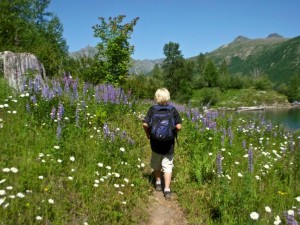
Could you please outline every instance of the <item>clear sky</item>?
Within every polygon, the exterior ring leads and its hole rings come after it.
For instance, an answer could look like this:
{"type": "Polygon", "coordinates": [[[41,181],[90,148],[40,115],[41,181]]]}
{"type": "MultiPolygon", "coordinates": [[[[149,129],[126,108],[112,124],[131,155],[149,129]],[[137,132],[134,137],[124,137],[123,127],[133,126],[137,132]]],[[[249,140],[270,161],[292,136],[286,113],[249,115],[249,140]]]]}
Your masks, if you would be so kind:
{"type": "Polygon", "coordinates": [[[60,19],[64,29],[64,36],[71,52],[77,51],[89,45],[94,46],[101,40],[93,36],[93,25],[100,24],[99,17],[116,17],[119,15],[126,15],[123,23],[130,23],[136,16],[140,18],[137,23],[131,36],[130,43],[135,46],[135,50],[132,56],[135,59],[155,59],[164,58],[163,49],[164,45],[171,41],[179,44],[181,52],[185,58],[200,55],[198,54],[212,51],[224,44],[232,42],[237,36],[241,35],[253,39],[266,37],[272,33],[277,33],[288,38],[295,37],[300,35],[300,0],[51,0],[48,11],[55,13],[60,19]]]}

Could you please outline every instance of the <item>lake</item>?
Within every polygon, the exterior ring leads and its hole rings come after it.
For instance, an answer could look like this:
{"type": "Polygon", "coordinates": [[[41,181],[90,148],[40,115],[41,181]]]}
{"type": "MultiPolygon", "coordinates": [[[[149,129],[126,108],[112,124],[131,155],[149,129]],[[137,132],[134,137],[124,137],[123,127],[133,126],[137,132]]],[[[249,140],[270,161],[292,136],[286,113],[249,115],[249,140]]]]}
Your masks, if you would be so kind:
{"type": "Polygon", "coordinates": [[[266,121],[271,121],[274,125],[279,124],[281,124],[293,130],[297,130],[300,129],[300,110],[299,106],[298,108],[269,110],[255,111],[243,111],[239,113],[252,114],[259,116],[263,116],[263,119],[264,117],[266,121]]]}

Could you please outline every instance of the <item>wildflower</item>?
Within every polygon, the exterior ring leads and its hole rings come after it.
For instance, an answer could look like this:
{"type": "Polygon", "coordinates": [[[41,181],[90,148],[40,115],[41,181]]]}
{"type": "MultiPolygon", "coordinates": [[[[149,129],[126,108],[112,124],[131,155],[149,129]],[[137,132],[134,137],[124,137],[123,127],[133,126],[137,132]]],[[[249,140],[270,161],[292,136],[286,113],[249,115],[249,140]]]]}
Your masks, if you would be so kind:
{"type": "Polygon", "coordinates": [[[260,177],[257,175],[255,176],[256,180],[260,180],[260,177]]]}
{"type": "Polygon", "coordinates": [[[112,168],[110,166],[106,166],[106,169],[110,170],[112,168]]]}
{"type": "Polygon", "coordinates": [[[264,168],[269,169],[270,168],[269,165],[265,164],[267,165],[264,165],[264,168]]]}
{"type": "Polygon", "coordinates": [[[40,176],[37,178],[42,180],[44,177],[42,176],[40,176]]]}
{"type": "Polygon", "coordinates": [[[125,194],[121,191],[117,192],[122,195],[125,194]]]}
{"type": "Polygon", "coordinates": [[[239,178],[240,177],[242,177],[244,176],[240,173],[238,173],[239,178]]]}
{"type": "Polygon", "coordinates": [[[10,172],[17,173],[18,171],[18,169],[14,167],[13,166],[10,170],[12,171],[10,172]]]}
{"type": "Polygon", "coordinates": [[[38,220],[38,221],[42,220],[42,217],[40,216],[36,216],[36,220],[38,220]]]}
{"type": "Polygon", "coordinates": [[[294,210],[288,210],[287,213],[289,215],[294,216],[294,210]]]}
{"type": "Polygon", "coordinates": [[[296,201],[300,202],[300,196],[299,196],[295,198],[296,200],[296,201]]]}
{"type": "Polygon", "coordinates": [[[225,176],[230,180],[231,180],[231,177],[228,175],[225,176]]]}
{"type": "Polygon", "coordinates": [[[114,184],[115,189],[116,188],[119,188],[121,186],[118,184],[114,184]]]}
{"type": "Polygon", "coordinates": [[[7,179],[2,179],[0,182],[0,184],[5,182],[6,180],[7,179]]]}
{"type": "Polygon", "coordinates": [[[0,190],[0,196],[4,196],[6,194],[5,190],[0,190]]]}
{"type": "Polygon", "coordinates": [[[69,175],[68,180],[73,180],[73,178],[74,177],[70,176],[69,175]]]}
{"type": "Polygon", "coordinates": [[[1,171],[6,172],[10,172],[10,169],[9,168],[5,168],[1,171]]]}
{"type": "Polygon", "coordinates": [[[48,199],[48,203],[50,204],[54,204],[54,200],[52,199],[48,199]]]}
{"type": "Polygon", "coordinates": [[[127,183],[130,181],[126,178],[124,178],[124,181],[127,183]]]}
{"type": "Polygon", "coordinates": [[[86,222],[84,222],[83,225],[88,225],[88,223],[86,222]]]}
{"type": "Polygon", "coordinates": [[[4,203],[6,198],[0,198],[0,206],[4,203]]]}
{"type": "Polygon", "coordinates": [[[213,155],[213,153],[209,152],[208,154],[209,156],[213,155]]]}
{"type": "Polygon", "coordinates": [[[258,220],[259,216],[260,215],[256,212],[251,212],[250,214],[250,218],[253,220],[258,220]]]}
{"type": "Polygon", "coordinates": [[[145,164],[143,163],[141,163],[141,167],[145,167],[145,164]]]}
{"type": "Polygon", "coordinates": [[[127,204],[126,201],[122,201],[122,204],[126,205],[127,204]]]}
{"type": "Polygon", "coordinates": [[[3,206],[5,208],[7,208],[9,205],[9,203],[8,203],[3,206]]]}
{"type": "Polygon", "coordinates": [[[277,215],[275,218],[274,225],[279,225],[281,222],[281,220],[279,216],[277,215]]]}
{"type": "Polygon", "coordinates": [[[15,195],[9,195],[8,197],[12,199],[16,198],[15,197],[15,195]]]}
{"type": "Polygon", "coordinates": [[[70,161],[75,161],[75,157],[73,156],[71,156],[70,159],[70,161]]]}
{"type": "Polygon", "coordinates": [[[237,165],[241,164],[237,161],[234,163],[237,165]]]}
{"type": "Polygon", "coordinates": [[[271,208],[268,206],[266,206],[265,209],[265,211],[270,213],[271,212],[271,208]]]}
{"type": "Polygon", "coordinates": [[[60,146],[54,146],[55,149],[60,149],[60,146]]]}
{"type": "Polygon", "coordinates": [[[103,167],[103,163],[98,163],[99,168],[100,167],[103,167]]]}
{"type": "Polygon", "coordinates": [[[58,159],[57,162],[60,163],[63,161],[60,159],[58,159]]]}
{"type": "Polygon", "coordinates": [[[100,178],[100,181],[103,182],[104,182],[104,178],[100,178]]]}
{"type": "Polygon", "coordinates": [[[17,193],[17,197],[22,198],[24,198],[26,196],[22,193],[17,193]]]}
{"type": "Polygon", "coordinates": [[[125,152],[125,148],[121,147],[120,150],[121,152],[125,152]]]}
{"type": "Polygon", "coordinates": [[[120,174],[118,173],[113,174],[116,176],[114,177],[120,177],[120,174]]]}
{"type": "Polygon", "coordinates": [[[6,187],[7,190],[12,190],[14,188],[11,186],[6,187]]]}

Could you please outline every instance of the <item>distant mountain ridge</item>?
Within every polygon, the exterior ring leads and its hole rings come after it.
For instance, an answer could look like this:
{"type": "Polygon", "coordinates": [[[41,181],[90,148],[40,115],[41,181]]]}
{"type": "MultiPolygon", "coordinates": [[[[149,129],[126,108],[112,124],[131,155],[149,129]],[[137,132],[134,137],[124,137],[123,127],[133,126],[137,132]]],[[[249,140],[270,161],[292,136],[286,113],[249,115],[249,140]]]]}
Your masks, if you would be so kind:
{"type": "MultiPolygon", "coordinates": [[[[300,74],[300,36],[292,38],[286,38],[276,33],[273,33],[264,38],[251,39],[241,35],[235,38],[232,42],[225,44],[214,50],[205,54],[206,57],[214,62],[218,67],[225,60],[227,64],[229,72],[233,74],[240,73],[246,75],[251,75],[268,74],[271,80],[276,83],[286,82],[295,74],[300,74]]],[[[132,59],[132,63],[133,65],[130,70],[130,73],[138,74],[142,73],[147,74],[153,69],[156,64],[160,65],[164,60],[163,58],[154,60],[147,59],[141,60],[136,60],[132,59]]],[[[80,50],[69,54],[74,58],[82,56],[93,57],[96,53],[96,48],[94,47],[88,46],[80,50]]],[[[187,58],[187,60],[195,60],[197,56],[187,58]]]]}

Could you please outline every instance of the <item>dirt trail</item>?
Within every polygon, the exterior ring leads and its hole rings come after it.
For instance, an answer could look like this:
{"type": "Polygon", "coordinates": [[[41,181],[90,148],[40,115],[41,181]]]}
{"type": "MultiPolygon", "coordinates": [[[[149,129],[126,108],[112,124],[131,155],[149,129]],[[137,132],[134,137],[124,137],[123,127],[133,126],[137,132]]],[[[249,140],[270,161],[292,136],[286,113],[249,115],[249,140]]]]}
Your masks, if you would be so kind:
{"type": "Polygon", "coordinates": [[[159,192],[154,190],[150,197],[150,202],[148,207],[149,217],[150,218],[147,224],[145,225],[186,225],[188,224],[180,207],[175,194],[172,194],[172,199],[170,200],[166,200],[163,195],[163,192],[159,192]]]}

